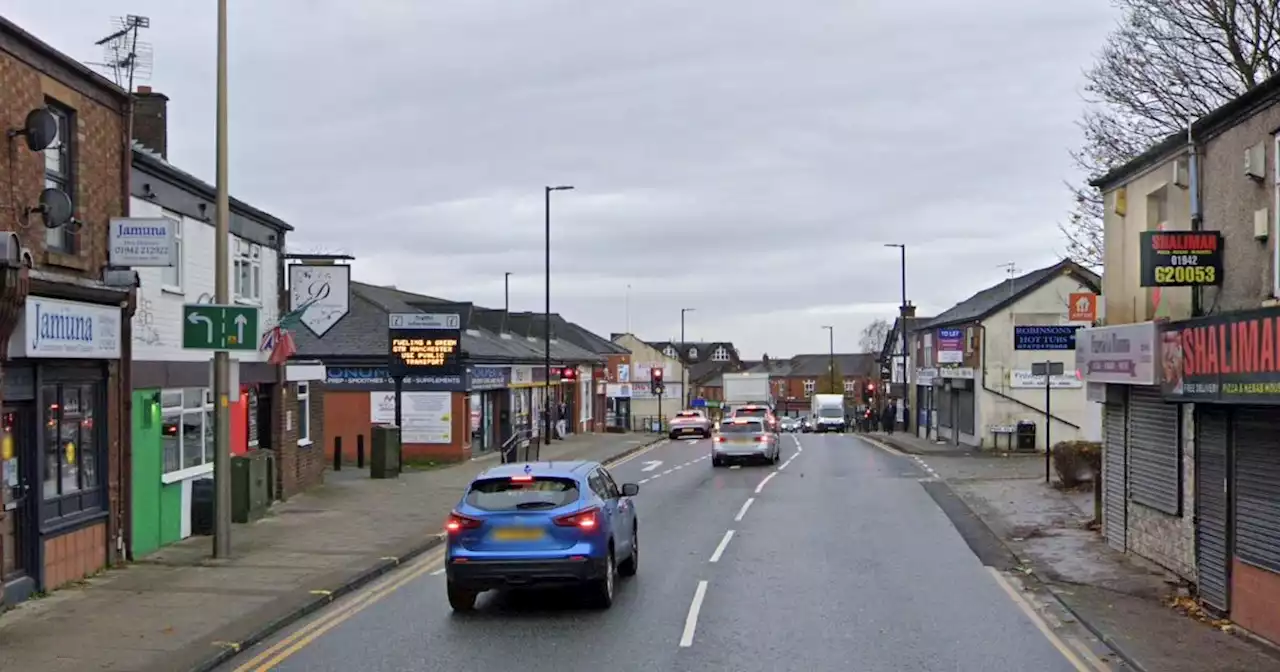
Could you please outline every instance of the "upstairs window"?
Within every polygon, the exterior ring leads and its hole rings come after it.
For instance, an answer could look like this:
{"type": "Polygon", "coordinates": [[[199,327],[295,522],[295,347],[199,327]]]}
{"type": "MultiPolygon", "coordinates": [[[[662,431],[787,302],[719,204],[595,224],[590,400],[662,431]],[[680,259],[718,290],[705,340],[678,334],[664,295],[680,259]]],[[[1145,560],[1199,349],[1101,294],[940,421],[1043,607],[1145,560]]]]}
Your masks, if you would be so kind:
{"type": "Polygon", "coordinates": [[[848,380],[848,379],[844,381],[844,390],[846,394],[850,394],[855,393],[857,388],[857,384],[856,380],[848,380]]]}
{"type": "Polygon", "coordinates": [[[182,261],[183,263],[182,217],[172,212],[162,211],[162,216],[173,221],[175,234],[174,239],[176,263],[173,267],[161,267],[162,289],[178,293],[182,293],[183,274],[182,261]]]}
{"type": "Polygon", "coordinates": [[[711,359],[719,362],[730,361],[730,355],[727,349],[722,346],[718,346],[713,352],[711,359]]]}
{"type": "Polygon", "coordinates": [[[811,396],[814,392],[816,385],[816,380],[805,380],[803,384],[804,393],[806,397],[811,396]]]}
{"type": "Polygon", "coordinates": [[[235,241],[233,267],[235,300],[257,303],[261,303],[262,253],[261,245],[237,238],[235,241]]]}
{"type": "Polygon", "coordinates": [[[691,347],[688,351],[688,358],[691,360],[696,360],[698,356],[698,351],[696,347],[691,347]]]}
{"type": "Polygon", "coordinates": [[[664,355],[671,358],[677,358],[677,353],[673,346],[667,346],[663,351],[664,355]]]}
{"type": "MultiPolygon", "coordinates": [[[[74,114],[70,109],[52,102],[47,102],[47,108],[53,115],[56,121],[56,136],[52,144],[43,151],[45,161],[44,188],[56,188],[67,194],[74,202],[76,195],[74,179],[75,153],[75,143],[73,142],[74,114]]],[[[46,245],[47,250],[68,254],[76,254],[76,234],[71,232],[66,225],[51,229],[45,229],[46,245]]]]}

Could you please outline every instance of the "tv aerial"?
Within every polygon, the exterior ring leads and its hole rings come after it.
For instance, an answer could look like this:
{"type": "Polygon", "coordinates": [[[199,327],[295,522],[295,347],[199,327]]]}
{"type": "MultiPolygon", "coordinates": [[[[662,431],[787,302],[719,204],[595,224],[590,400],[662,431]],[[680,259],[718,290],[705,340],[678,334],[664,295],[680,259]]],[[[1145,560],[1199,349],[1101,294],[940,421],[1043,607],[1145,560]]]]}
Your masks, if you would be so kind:
{"type": "Polygon", "coordinates": [[[135,80],[149,80],[152,71],[153,59],[152,45],[138,40],[139,30],[150,27],[150,19],[144,16],[128,15],[124,17],[112,17],[113,32],[94,43],[103,48],[103,62],[88,63],[107,72],[118,86],[132,92],[135,80]]]}

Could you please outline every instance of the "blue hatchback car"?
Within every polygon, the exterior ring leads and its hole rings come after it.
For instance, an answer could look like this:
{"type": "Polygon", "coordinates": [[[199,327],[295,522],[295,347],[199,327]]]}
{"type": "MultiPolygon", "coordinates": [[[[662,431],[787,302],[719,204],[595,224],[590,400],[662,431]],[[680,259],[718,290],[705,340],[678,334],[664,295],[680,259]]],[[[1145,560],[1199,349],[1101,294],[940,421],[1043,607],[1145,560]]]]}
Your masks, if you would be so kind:
{"type": "Polygon", "coordinates": [[[455,611],[472,611],[479,593],[489,590],[583,585],[598,606],[608,609],[613,603],[617,576],[633,576],[638,568],[638,523],[632,499],[640,489],[634,482],[619,486],[605,467],[596,462],[568,461],[505,464],[485,471],[475,478],[446,522],[447,542],[445,560],[448,600],[455,611]]]}

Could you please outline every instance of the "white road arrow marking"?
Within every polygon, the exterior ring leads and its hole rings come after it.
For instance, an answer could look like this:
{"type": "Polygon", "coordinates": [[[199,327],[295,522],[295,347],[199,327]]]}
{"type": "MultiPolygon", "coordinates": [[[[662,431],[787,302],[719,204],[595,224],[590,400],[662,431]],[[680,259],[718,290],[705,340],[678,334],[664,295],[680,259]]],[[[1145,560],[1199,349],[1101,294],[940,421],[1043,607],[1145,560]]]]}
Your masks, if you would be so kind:
{"type": "Polygon", "coordinates": [[[247,317],[243,314],[239,314],[233,319],[237,329],[237,343],[244,343],[244,333],[247,322],[247,317]]]}
{"type": "Polygon", "coordinates": [[[193,325],[197,325],[202,322],[205,324],[207,331],[207,339],[211,344],[213,341],[213,321],[207,316],[197,313],[191,313],[188,318],[188,321],[193,325]]]}
{"type": "Polygon", "coordinates": [[[658,460],[644,462],[645,466],[640,470],[643,472],[650,472],[654,470],[663,464],[663,462],[658,460]]]}

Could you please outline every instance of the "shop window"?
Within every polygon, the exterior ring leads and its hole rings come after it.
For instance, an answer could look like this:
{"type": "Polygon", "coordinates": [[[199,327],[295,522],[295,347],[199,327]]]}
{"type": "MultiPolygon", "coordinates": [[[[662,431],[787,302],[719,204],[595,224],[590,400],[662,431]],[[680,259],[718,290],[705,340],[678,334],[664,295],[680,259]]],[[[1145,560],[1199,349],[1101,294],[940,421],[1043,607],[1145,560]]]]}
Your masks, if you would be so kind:
{"type": "Polygon", "coordinates": [[[92,383],[62,383],[41,386],[41,406],[43,410],[43,499],[50,504],[44,507],[46,520],[102,508],[104,499],[102,495],[105,461],[103,450],[106,443],[102,435],[105,424],[98,424],[96,412],[99,407],[99,385],[92,383]]]}
{"type": "Polygon", "coordinates": [[[310,420],[311,400],[309,387],[309,383],[300,381],[297,385],[298,423],[298,445],[307,445],[311,443],[310,430],[310,420]]]}
{"type": "Polygon", "coordinates": [[[214,457],[215,427],[212,400],[208,390],[203,388],[186,388],[161,391],[161,407],[163,448],[163,471],[167,481],[178,480],[211,469],[214,457]]]}

